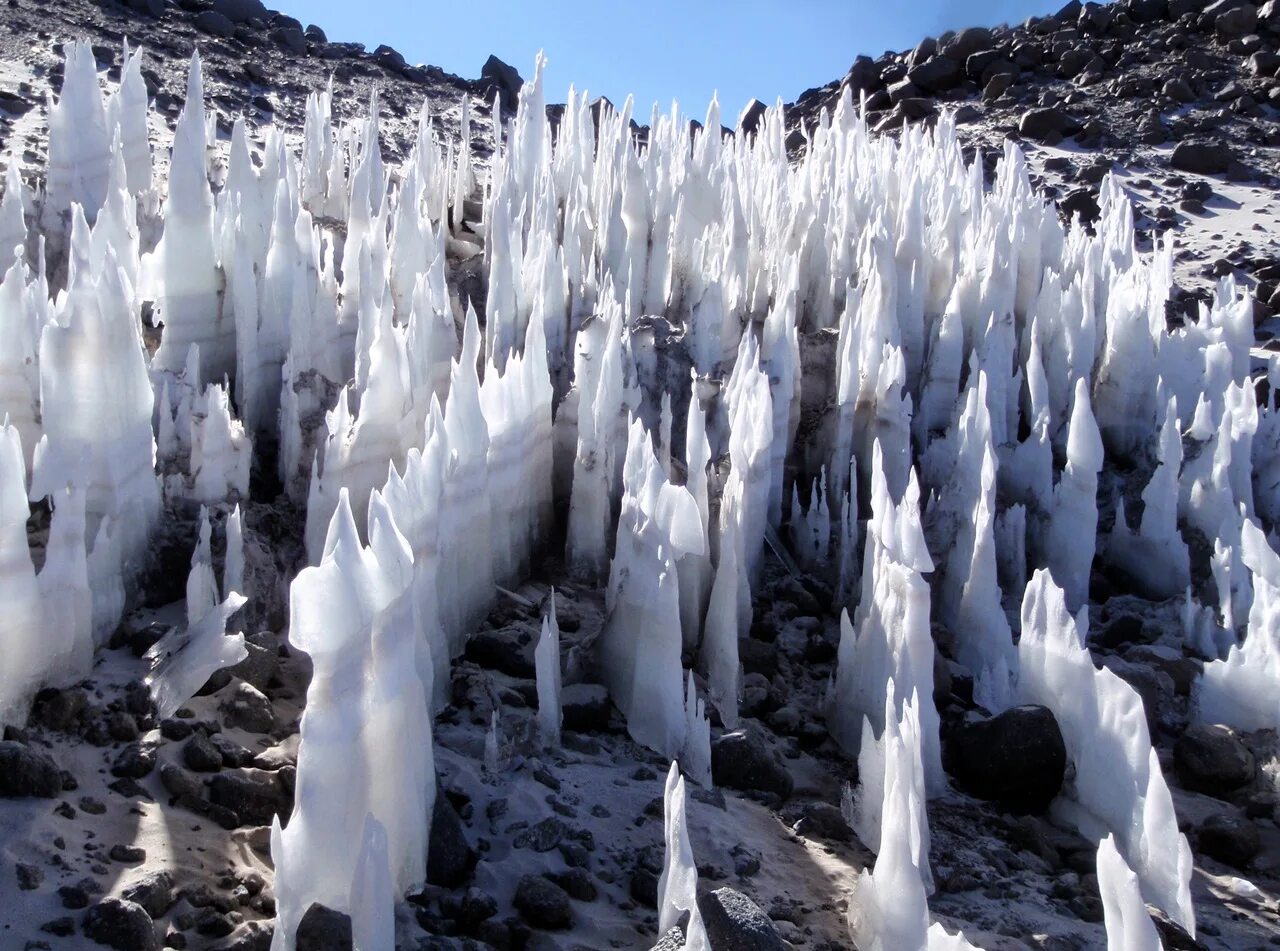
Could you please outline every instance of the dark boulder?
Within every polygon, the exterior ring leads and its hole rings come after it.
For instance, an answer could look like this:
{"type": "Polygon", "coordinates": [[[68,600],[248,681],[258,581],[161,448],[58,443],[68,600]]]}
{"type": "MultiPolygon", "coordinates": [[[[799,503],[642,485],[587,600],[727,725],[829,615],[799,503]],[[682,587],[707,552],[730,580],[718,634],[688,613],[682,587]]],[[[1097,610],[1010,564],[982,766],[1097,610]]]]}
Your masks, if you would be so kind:
{"type": "Polygon", "coordinates": [[[1215,11],[1225,5],[1224,0],[1220,0],[1205,11],[1206,15],[1212,17],[1215,29],[1218,34],[1227,37],[1239,37],[1251,33],[1257,24],[1257,8],[1247,2],[1235,5],[1215,15],[1215,11]]]}
{"type": "Polygon", "coordinates": [[[493,55],[489,55],[481,70],[481,80],[488,80],[491,85],[499,90],[504,107],[514,109],[524,81],[516,69],[493,55]]]}
{"type": "Polygon", "coordinates": [[[167,0],[126,0],[126,6],[135,12],[154,17],[161,17],[166,12],[167,6],[167,0]]]}
{"type": "Polygon", "coordinates": [[[1250,74],[1256,77],[1262,78],[1275,76],[1280,69],[1280,54],[1272,50],[1259,50],[1251,55],[1248,61],[1248,66],[1250,74]]]}
{"type": "Polygon", "coordinates": [[[1207,818],[1198,829],[1199,852],[1240,870],[1244,870],[1261,849],[1261,839],[1259,831],[1253,823],[1246,819],[1235,815],[1215,814],[1207,818]]]}
{"type": "Polygon", "coordinates": [[[536,675],[536,666],[534,662],[532,638],[524,631],[511,627],[478,631],[467,641],[464,658],[487,670],[496,670],[514,678],[532,680],[536,675]]]}
{"type": "Polygon", "coordinates": [[[685,945],[685,935],[682,926],[676,925],[660,936],[658,941],[651,947],[649,951],[682,951],[685,945]]]}
{"type": "Polygon", "coordinates": [[[134,902],[117,898],[106,898],[91,908],[85,916],[82,926],[85,935],[94,942],[122,951],[159,951],[161,945],[156,935],[152,918],[142,906],[134,902]]]}
{"type": "Polygon", "coordinates": [[[172,874],[166,870],[159,870],[147,874],[122,890],[122,897],[141,906],[153,918],[161,917],[171,908],[175,900],[173,891],[174,883],[172,874]]]}
{"type": "Polygon", "coordinates": [[[47,688],[37,692],[31,711],[31,723],[41,725],[49,729],[64,732],[73,731],[85,717],[88,707],[88,699],[85,689],[78,687],[70,687],[65,689],[47,688]]]}
{"type": "Polygon", "coordinates": [[[1226,172],[1233,158],[1231,150],[1224,142],[1199,142],[1185,141],[1179,143],[1174,149],[1170,159],[1171,166],[1179,170],[1201,174],[1214,175],[1226,172]]]}
{"type": "Polygon", "coordinates": [[[737,125],[737,131],[750,135],[755,133],[767,109],[765,103],[753,98],[743,109],[739,117],[737,125]]]}
{"type": "Polygon", "coordinates": [[[1168,15],[1169,9],[1168,0],[1129,0],[1124,6],[1124,10],[1134,22],[1139,24],[1152,23],[1165,19],[1168,15]]]}
{"type": "Polygon", "coordinates": [[[564,729],[579,732],[599,732],[608,728],[611,716],[611,705],[606,687],[599,684],[578,683],[566,686],[562,689],[561,696],[562,720],[564,729]]]}
{"type": "Polygon", "coordinates": [[[1010,709],[990,719],[962,724],[949,735],[945,748],[945,763],[948,771],[961,789],[978,798],[995,802],[1015,812],[1043,812],[1061,788],[1066,768],[1066,750],[1060,729],[1051,711],[1041,706],[1025,705],[1010,709]]]}
{"type": "Polygon", "coordinates": [[[372,54],[372,58],[382,66],[390,71],[398,73],[404,71],[408,65],[403,55],[393,48],[386,45],[379,45],[372,54]]]}
{"type": "Polygon", "coordinates": [[[348,915],[334,910],[318,903],[313,903],[307,910],[297,927],[295,941],[295,951],[352,951],[353,943],[351,919],[348,915]]]}
{"type": "Polygon", "coordinates": [[[1162,94],[1177,102],[1184,103],[1189,103],[1194,101],[1196,97],[1195,91],[1187,80],[1183,77],[1177,76],[1169,79],[1162,88],[1162,94]]]}
{"type": "Polygon", "coordinates": [[[843,80],[843,84],[848,86],[854,94],[855,101],[860,92],[872,92],[880,88],[882,84],[880,67],[869,56],[861,55],[855,61],[843,80]]]}
{"type": "Polygon", "coordinates": [[[1019,122],[1019,133],[1028,138],[1047,143],[1055,143],[1079,130],[1079,122],[1056,106],[1032,108],[1023,113],[1019,122]]]}
{"type": "Polygon", "coordinates": [[[204,10],[195,16],[194,25],[197,30],[217,37],[228,38],[234,35],[235,26],[226,16],[214,10],[204,10]]]}
{"type": "Polygon", "coordinates": [[[478,858],[467,841],[460,818],[443,790],[438,788],[429,836],[428,855],[426,877],[430,884],[451,888],[460,886],[469,879],[478,858]]]}
{"type": "Polygon", "coordinates": [[[0,798],[55,798],[63,791],[63,782],[58,765],[50,756],[13,741],[0,741],[0,798]]]}
{"type": "Polygon", "coordinates": [[[1253,755],[1234,731],[1224,725],[1210,724],[1193,724],[1175,741],[1174,754],[1175,768],[1180,781],[1185,788],[1220,798],[1232,793],[1253,780],[1256,766],[1253,755]]]}
{"type": "Polygon", "coordinates": [[[853,835],[852,831],[839,808],[827,802],[813,802],[805,806],[801,817],[793,826],[795,832],[807,838],[830,841],[845,842],[849,841],[853,835]]]}
{"type": "Polygon", "coordinates": [[[1099,217],[1100,211],[1096,193],[1091,188],[1081,187],[1072,190],[1065,195],[1059,203],[1060,211],[1070,219],[1078,215],[1083,222],[1091,223],[1099,217]]]}
{"type": "Polygon", "coordinates": [[[270,17],[262,0],[213,0],[211,6],[212,10],[224,16],[234,24],[246,23],[252,19],[257,19],[265,21],[270,17]]]}
{"type": "Polygon", "coordinates": [[[748,897],[730,887],[722,887],[711,892],[700,894],[697,901],[711,947],[719,951],[786,951],[788,946],[767,914],[748,897]]]}
{"type": "Polygon", "coordinates": [[[789,798],[795,782],[779,757],[766,743],[757,731],[747,726],[735,731],[724,734],[714,740],[712,746],[712,768],[714,785],[746,791],[762,791],[772,793],[783,799],[789,798]]]}
{"type": "Polygon", "coordinates": [[[276,815],[287,818],[291,810],[291,798],[281,784],[278,773],[269,773],[254,769],[233,769],[224,771],[210,778],[208,786],[209,801],[230,811],[239,818],[242,824],[253,825],[269,825],[276,815]]]}
{"type": "Polygon", "coordinates": [[[938,93],[953,89],[965,79],[963,61],[946,56],[935,56],[908,71],[906,78],[921,90],[927,93],[938,93]]]}
{"type": "Polygon", "coordinates": [[[188,768],[197,772],[216,772],[222,769],[223,763],[222,755],[219,749],[204,733],[197,731],[191,735],[182,748],[182,756],[183,764],[188,768]]]}
{"type": "Polygon", "coordinates": [[[962,30],[951,37],[948,41],[939,43],[939,53],[960,63],[964,63],[971,54],[992,47],[993,38],[991,30],[983,27],[970,27],[962,30]]]}

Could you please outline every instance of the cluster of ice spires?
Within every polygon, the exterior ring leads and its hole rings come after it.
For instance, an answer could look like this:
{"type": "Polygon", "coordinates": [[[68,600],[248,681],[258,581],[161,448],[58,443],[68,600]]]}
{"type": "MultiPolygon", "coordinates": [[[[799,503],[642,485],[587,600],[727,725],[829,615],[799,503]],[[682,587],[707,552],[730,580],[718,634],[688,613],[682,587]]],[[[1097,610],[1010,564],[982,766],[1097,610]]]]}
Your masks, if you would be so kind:
{"type": "MultiPolygon", "coordinates": [[[[151,686],[165,711],[244,651],[225,623],[243,601],[242,502],[250,501],[252,468],[267,464],[306,513],[307,566],[292,583],[290,640],[313,657],[292,821],[273,832],[280,948],[311,901],[360,911],[362,932],[385,939],[389,899],[421,884],[432,801],[431,714],[445,704],[449,665],[502,586],[524,577],[564,505],[565,559],[575,576],[607,584],[610,618],[598,645],[603,674],[633,738],[711,782],[708,701],[732,728],[742,684],[737,642],[749,629],[765,549],[788,538],[800,564],[827,579],[845,616],[828,720],[834,737],[863,767],[850,819],[882,858],[855,886],[850,925],[861,948],[966,947],[928,923],[928,797],[944,790],[933,689],[934,627],[945,629],[988,711],[1031,700],[1055,711],[1076,769],[1059,811],[1097,840],[1109,933],[1139,935],[1136,892],[1192,932],[1188,855],[1134,690],[1089,662],[1085,612],[1095,556],[1152,598],[1184,598],[1187,645],[1209,659],[1197,691],[1200,716],[1246,729],[1278,726],[1280,559],[1266,533],[1280,515],[1280,411],[1253,399],[1250,302],[1228,276],[1193,320],[1169,329],[1172,247],[1136,252],[1132,211],[1117,180],[1103,182],[1096,229],[1059,221],[1010,144],[988,187],[980,162],[966,162],[951,119],[876,139],[847,95],[788,154],[781,108],[767,111],[755,133],[722,137],[716,103],[696,130],[673,108],[635,137],[631,106],[597,109],[572,89],[556,124],[547,119],[539,64],[510,119],[492,105],[494,156],[486,168],[472,161],[470,101],[458,113],[462,147],[441,144],[425,102],[412,152],[394,179],[382,160],[376,95],[364,120],[335,126],[331,88],[309,96],[300,156],[270,127],[253,157],[244,121],[235,123],[216,196],[200,63],[194,56],[165,183],[153,179],[140,51],[128,55],[120,86],[104,97],[87,44],[72,43],[51,124],[44,191],[31,194],[11,157],[0,202],[0,413],[0,608],[4,612],[0,718],[20,722],[36,688],[82,676],[130,603],[164,504],[203,503],[222,520],[229,547],[221,587],[214,580],[205,518],[188,587],[188,627],[157,647],[151,686]],[[1098,476],[1107,461],[1122,462],[1112,527],[1099,533],[1098,476]],[[482,254],[485,299],[461,299],[451,268],[482,254]],[[1193,589],[1189,539],[1210,541],[1212,585],[1193,589]],[[53,511],[40,572],[31,547],[31,502],[53,511]],[[800,356],[827,345],[832,371],[800,356]],[[160,335],[143,336],[146,302],[160,335]]],[[[553,609],[536,651],[542,740],[557,743],[561,670],[553,609]]],[[[694,911],[678,820],[683,780],[672,775],[663,909],[694,911]]]]}

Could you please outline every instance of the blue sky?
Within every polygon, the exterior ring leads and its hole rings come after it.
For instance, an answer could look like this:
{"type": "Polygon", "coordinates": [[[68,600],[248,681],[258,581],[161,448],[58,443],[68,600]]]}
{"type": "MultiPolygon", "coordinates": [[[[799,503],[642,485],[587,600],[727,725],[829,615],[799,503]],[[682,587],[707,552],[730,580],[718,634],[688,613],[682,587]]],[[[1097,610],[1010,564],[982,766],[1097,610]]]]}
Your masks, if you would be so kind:
{"type": "Polygon", "coordinates": [[[432,64],[473,79],[491,51],[529,77],[538,48],[547,53],[547,101],[563,101],[570,82],[621,103],[628,92],[635,93],[639,120],[645,122],[654,100],[667,107],[675,97],[687,114],[702,117],[713,90],[718,90],[726,126],[751,98],[794,100],[803,90],[842,76],[858,53],[877,55],[887,49],[903,49],[950,28],[1021,21],[1030,15],[1056,11],[1066,0],[746,0],[657,0],[623,3],[612,0],[453,0],[444,4],[433,0],[273,0],[282,11],[323,28],[331,40],[360,41],[370,49],[383,42],[395,47],[412,63],[432,64]]]}

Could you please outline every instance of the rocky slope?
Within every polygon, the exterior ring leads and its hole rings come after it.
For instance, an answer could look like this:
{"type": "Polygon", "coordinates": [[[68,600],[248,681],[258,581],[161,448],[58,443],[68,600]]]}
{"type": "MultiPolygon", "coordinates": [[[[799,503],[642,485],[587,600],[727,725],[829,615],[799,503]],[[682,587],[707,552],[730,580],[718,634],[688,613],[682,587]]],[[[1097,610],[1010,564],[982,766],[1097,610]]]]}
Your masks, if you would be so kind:
{"type": "Polygon", "coordinates": [[[922,40],[914,49],[873,58],[860,55],[844,78],[804,92],[790,108],[798,127],[811,127],[844,89],[866,97],[869,120],[877,130],[892,131],[907,123],[929,120],[941,108],[954,108],[966,135],[991,169],[1008,139],[1019,142],[1065,214],[1080,213],[1087,221],[1097,213],[1097,186],[1107,171],[1121,171],[1136,208],[1139,233],[1148,239],[1173,230],[1185,247],[1177,267],[1185,291],[1198,296],[1215,277],[1233,271],[1256,280],[1260,321],[1280,307],[1276,243],[1263,223],[1280,170],[1280,79],[1280,6],[1270,2],[1258,7],[1240,0],[1130,0],[1104,5],[1072,1],[1054,15],[1032,18],[1017,27],[973,28],[922,40]]]}
{"type": "MultiPolygon", "coordinates": [[[[309,664],[283,642],[282,583],[298,563],[299,515],[269,498],[245,505],[259,623],[248,661],[210,684],[172,719],[158,721],[140,684],[145,648],[179,619],[193,525],[173,518],[146,606],[129,619],[86,683],[39,696],[29,729],[7,731],[0,752],[0,945],[18,948],[267,948],[273,909],[267,824],[291,809],[298,729],[309,664]]],[[[1057,190],[1065,214],[1090,214],[1102,174],[1114,169],[1136,199],[1148,237],[1173,229],[1185,249],[1178,268],[1184,293],[1194,300],[1213,276],[1234,269],[1256,282],[1262,321],[1280,278],[1268,205],[1278,169],[1273,10],[1224,1],[1211,7],[1157,1],[1067,9],[1014,29],[963,31],[878,60],[859,59],[845,79],[803,94],[791,110],[800,129],[847,85],[866,95],[874,124],[887,133],[955,107],[971,146],[994,160],[1006,136],[1022,139],[1045,187],[1057,190]]],[[[533,645],[542,603],[553,585],[568,663],[585,657],[604,620],[601,592],[575,586],[550,551],[531,580],[495,608],[452,673],[452,703],[435,724],[440,790],[432,832],[430,886],[397,910],[402,948],[649,948],[659,941],[654,900],[661,863],[662,762],[632,742],[588,666],[566,692],[565,748],[548,756],[533,743],[533,645]],[[486,732],[498,710],[498,759],[486,761],[486,732]]],[[[830,742],[820,715],[840,633],[823,583],[770,559],[750,638],[739,648],[746,674],[740,731],[714,730],[714,791],[694,793],[689,820],[715,948],[846,948],[845,899],[853,873],[873,860],[839,814],[843,788],[857,770],[830,742]]],[[[443,132],[454,135],[461,96],[483,117],[495,92],[509,104],[519,79],[495,61],[475,83],[406,63],[387,47],[370,53],[243,0],[129,4],[9,0],[0,34],[0,138],[34,169],[43,163],[45,90],[59,88],[59,43],[87,35],[103,65],[118,71],[124,36],[148,49],[147,82],[170,124],[181,105],[187,59],[198,44],[223,136],[237,114],[299,128],[306,93],[333,76],[339,112],[355,116],[378,88],[387,158],[405,153],[424,96],[443,132]]],[[[1043,808],[1063,781],[1061,738],[1043,711],[1019,709],[991,720],[973,705],[972,682],[960,667],[940,658],[936,692],[953,792],[929,804],[936,915],[986,949],[1103,947],[1093,846],[1048,820],[1043,808]]],[[[1162,920],[1166,948],[1257,948],[1280,943],[1280,764],[1275,736],[1189,726],[1189,690],[1199,662],[1182,654],[1177,603],[1145,601],[1097,570],[1091,595],[1092,656],[1138,688],[1179,815],[1196,851],[1197,942],[1162,920]]],[[[341,948],[350,924],[317,910],[305,924],[306,948],[341,948]]]]}

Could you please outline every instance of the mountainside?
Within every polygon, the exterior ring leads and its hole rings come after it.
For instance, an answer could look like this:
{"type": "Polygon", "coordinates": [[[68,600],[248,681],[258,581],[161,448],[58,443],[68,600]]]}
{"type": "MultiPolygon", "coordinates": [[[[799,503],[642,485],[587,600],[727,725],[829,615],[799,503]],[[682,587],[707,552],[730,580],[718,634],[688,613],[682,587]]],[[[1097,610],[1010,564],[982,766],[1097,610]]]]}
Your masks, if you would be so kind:
{"type": "Polygon", "coordinates": [[[1280,129],[1276,107],[1280,100],[1280,9],[1273,3],[1134,0],[1109,4],[1071,2],[1054,15],[1031,18],[1020,26],[970,29],[922,40],[914,49],[875,58],[860,55],[844,78],[804,92],[788,110],[793,120],[810,129],[845,89],[865,98],[869,125],[882,132],[932,118],[941,108],[954,108],[965,140],[982,151],[985,168],[992,170],[1007,138],[1024,144],[1033,172],[1064,211],[1090,220],[1097,214],[1097,186],[1108,171],[1118,171],[1134,203],[1139,244],[1172,230],[1180,245],[1177,272],[1184,289],[1201,298],[1216,278],[1230,271],[1256,279],[1259,322],[1276,310],[1277,246],[1265,223],[1275,212],[1273,194],[1280,171],[1280,129]]]}
{"type": "Polygon", "coordinates": [[[0,249],[0,440],[0,946],[29,949],[591,949],[876,951],[1238,949],[1280,945],[1280,410],[1273,395],[1280,303],[1280,4],[1149,0],[1068,7],[1016,27],[964,30],[872,59],[786,105],[703,122],[570,98],[492,57],[475,81],[337,40],[251,0],[8,0],[0,17],[0,249]]]}

